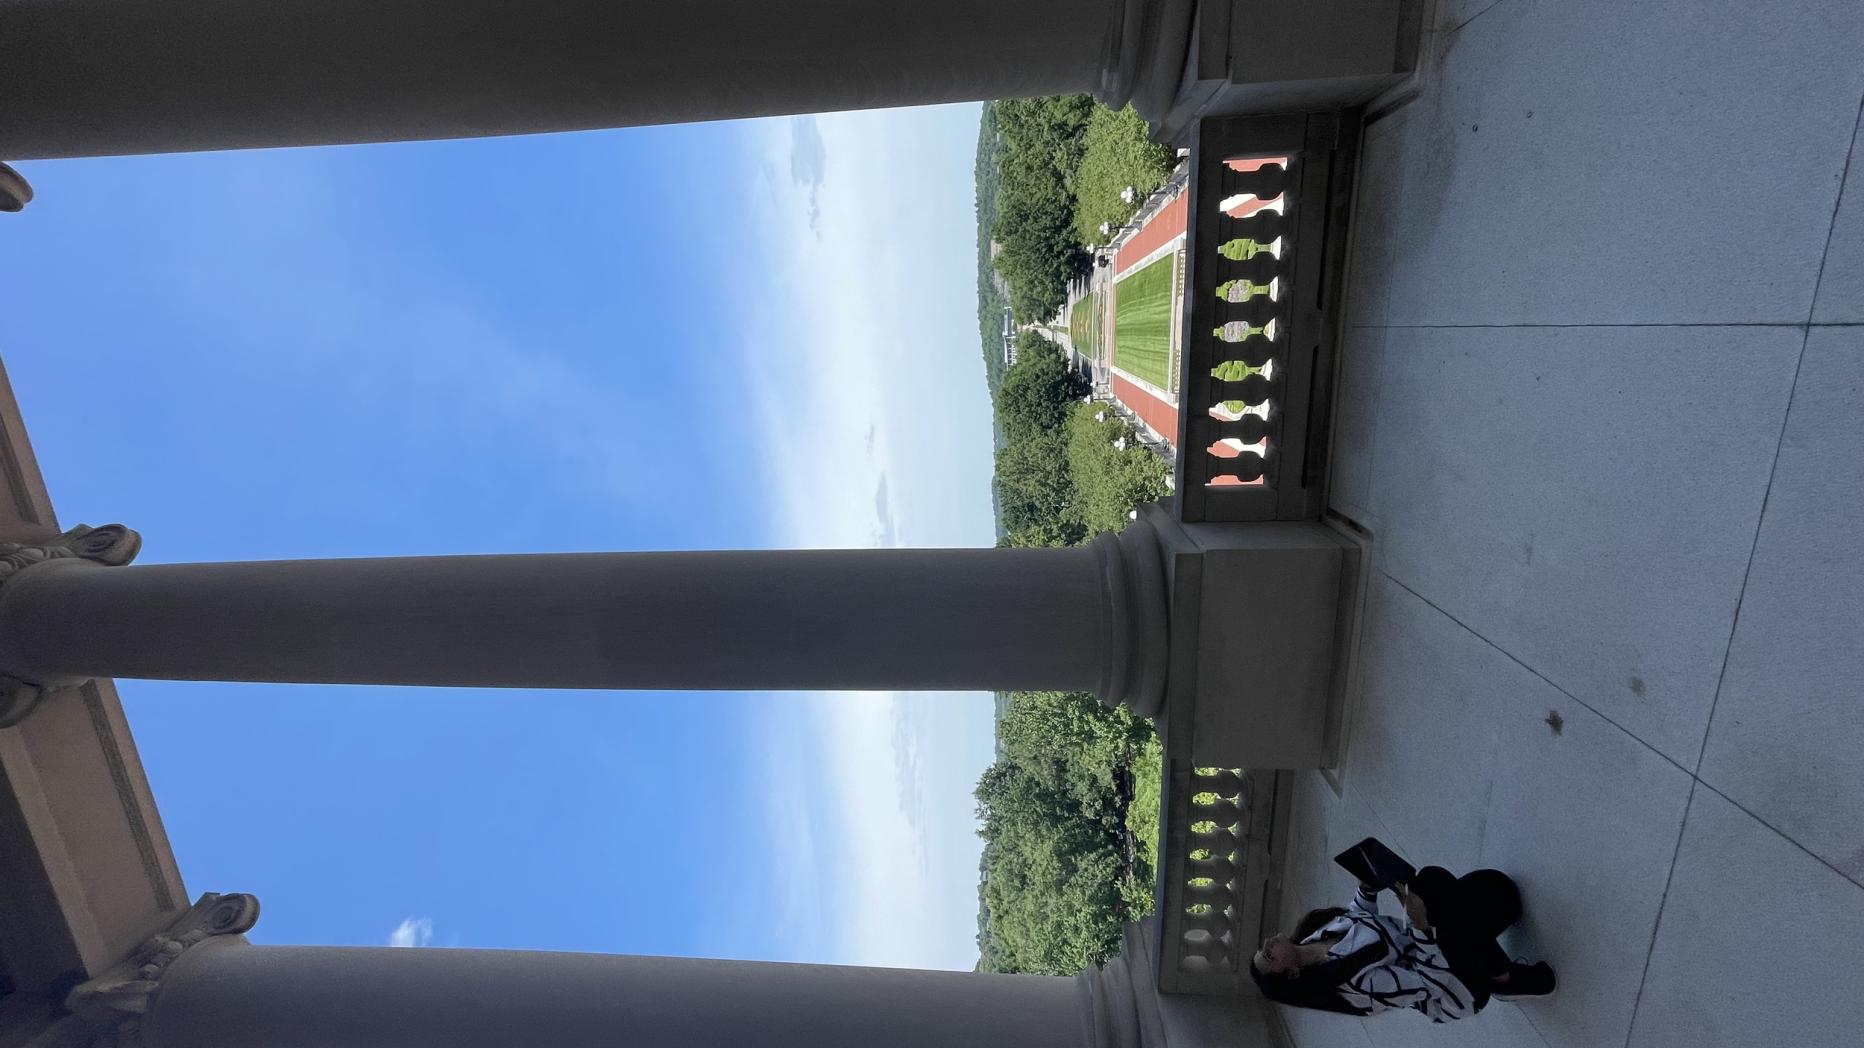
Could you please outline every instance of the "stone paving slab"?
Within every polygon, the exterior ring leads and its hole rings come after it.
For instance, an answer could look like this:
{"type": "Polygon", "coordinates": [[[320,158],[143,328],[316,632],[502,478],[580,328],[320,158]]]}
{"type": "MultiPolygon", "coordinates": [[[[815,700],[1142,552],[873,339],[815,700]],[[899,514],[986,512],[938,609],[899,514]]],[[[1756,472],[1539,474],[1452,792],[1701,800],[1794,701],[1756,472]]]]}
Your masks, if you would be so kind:
{"type": "Polygon", "coordinates": [[[1864,1024],[1864,995],[1857,992],[1864,963],[1864,891],[1713,791],[1698,786],[1692,804],[1628,1048],[1704,1048],[1722,1045],[1791,1046],[1795,1048],[1854,1048],[1864,1024]],[[1763,944],[1791,944],[1780,964],[1765,960],[1763,944]]]}
{"type": "Polygon", "coordinates": [[[1376,447],[1367,506],[1379,525],[1374,541],[1387,572],[1575,697],[1689,768],[1698,758],[1804,336],[1798,328],[1612,328],[1390,329],[1378,352],[1376,447]]]}
{"type": "MultiPolygon", "coordinates": [[[[1864,327],[1814,328],[1808,338],[1700,774],[1704,780],[1820,857],[1853,881],[1864,883],[1864,518],[1864,327]]],[[[1861,945],[1857,963],[1864,980],[1864,949],[1861,945]]]]}
{"type": "Polygon", "coordinates": [[[1864,155],[1860,155],[1860,139],[1864,137],[1864,107],[1860,108],[1859,133],[1855,133],[1848,163],[1846,181],[1831,232],[1812,318],[1815,323],[1864,323],[1864,155]]]}
{"type": "Polygon", "coordinates": [[[1864,1023],[1856,990],[1864,937],[1864,634],[1864,328],[1819,326],[1864,323],[1864,209],[1854,156],[1864,97],[1864,5],[1838,0],[1773,5],[1441,0],[1431,24],[1460,28],[1432,44],[1421,95],[1367,128],[1351,244],[1330,506],[1371,531],[1372,586],[1341,768],[1297,779],[1280,918],[1347,897],[1352,884],[1328,857],[1363,836],[1377,835],[1419,862],[1507,868],[1523,885],[1527,915],[1503,941],[1517,955],[1546,956],[1563,974],[1556,999],[1495,1005],[1471,1022],[1437,1028],[1410,1014],[1353,1019],[1283,1011],[1295,1048],[1436,1046],[1695,1048],[1726,1044],[1852,1045],[1864,1023]]]}
{"type": "MultiPolygon", "coordinates": [[[[1438,1028],[1411,1014],[1373,1016],[1363,1022],[1372,1045],[1459,1044],[1586,1046],[1623,1042],[1630,1028],[1638,987],[1692,784],[1689,774],[1621,729],[1572,700],[1396,582],[1382,575],[1375,581],[1363,654],[1366,688],[1353,713],[1351,754],[1336,792],[1321,773],[1309,773],[1297,787],[1289,834],[1293,863],[1280,917],[1284,927],[1308,907],[1339,903],[1351,892],[1351,880],[1327,858],[1365,836],[1377,836],[1419,864],[1436,863],[1460,872],[1485,867],[1504,869],[1522,885],[1526,916],[1503,943],[1515,956],[1551,958],[1564,974],[1565,990],[1553,1000],[1496,1005],[1471,1022],[1438,1028]]],[[[1328,1044],[1342,1035],[1325,1029],[1317,1034],[1328,1044]]]]}
{"type": "Polygon", "coordinates": [[[1693,0],[1687,4],[1584,0],[1503,0],[1440,42],[1441,68],[1432,88],[1410,105],[1404,117],[1403,193],[1388,233],[1396,244],[1389,322],[1406,325],[1632,323],[1803,323],[1807,318],[1864,86],[1864,4],[1843,0],[1756,5],[1736,0],[1693,0]]]}

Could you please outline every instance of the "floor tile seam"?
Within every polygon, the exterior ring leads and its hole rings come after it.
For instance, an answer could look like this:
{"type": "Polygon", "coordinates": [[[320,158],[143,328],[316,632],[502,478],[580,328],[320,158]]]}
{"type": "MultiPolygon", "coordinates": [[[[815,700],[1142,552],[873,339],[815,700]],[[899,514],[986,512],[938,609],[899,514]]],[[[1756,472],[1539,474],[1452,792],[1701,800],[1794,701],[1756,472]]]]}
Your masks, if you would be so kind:
{"type": "MultiPolygon", "coordinates": [[[[1820,254],[1820,263],[1815,279],[1807,321],[1810,326],[1816,315],[1826,267],[1829,260],[1831,244],[1834,237],[1861,131],[1864,131],[1864,96],[1861,95],[1857,114],[1854,118],[1854,133],[1846,153],[1838,188],[1832,207],[1832,214],[1826,238],[1820,254]]],[[[1850,326],[1835,324],[1829,326],[1850,326]]]]}
{"type": "Polygon", "coordinates": [[[1502,5],[1507,0],[1493,0],[1489,4],[1475,14],[1470,16],[1448,31],[1452,35],[1459,32],[1494,9],[1502,5]]]}
{"type": "Polygon", "coordinates": [[[1690,791],[1677,832],[1677,837],[1667,871],[1663,889],[1658,904],[1644,964],[1627,1027],[1625,1039],[1625,1048],[1629,1048],[1635,1033],[1636,1021],[1642,1002],[1669,895],[1692,809],[1696,790],[1702,783],[1692,775],[1690,791]]]}
{"type": "Polygon", "coordinates": [[[1381,568],[1378,573],[1414,596],[1470,634],[1543,682],[1563,696],[1591,713],[1691,779],[1696,778],[1692,770],[1630,730],[1610,716],[1576,695],[1448,611],[1389,572],[1381,568]]]}
{"type": "Polygon", "coordinates": [[[1737,800],[1727,792],[1704,779],[1697,777],[1696,781],[1704,788],[1718,796],[1815,861],[1860,890],[1864,890],[1864,880],[1843,870],[1773,823],[1737,800]]]}
{"type": "Polygon", "coordinates": [[[1699,774],[1714,727],[1715,717],[1723,691],[1727,670],[1732,657],[1733,642],[1736,638],[1754,563],[1765,526],[1772,489],[1797,393],[1797,387],[1810,337],[1809,329],[1802,339],[1779,428],[1775,438],[1775,446],[1761,503],[1726,639],[1723,645],[1724,651],[1701,741],[1691,773],[1699,774]]]}

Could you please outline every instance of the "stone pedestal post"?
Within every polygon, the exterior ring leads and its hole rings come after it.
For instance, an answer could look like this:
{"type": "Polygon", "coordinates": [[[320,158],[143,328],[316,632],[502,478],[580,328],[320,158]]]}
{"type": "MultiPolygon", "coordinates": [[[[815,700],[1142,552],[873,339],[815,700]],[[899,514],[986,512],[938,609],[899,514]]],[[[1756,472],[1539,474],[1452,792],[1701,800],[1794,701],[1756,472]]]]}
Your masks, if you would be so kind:
{"type": "Polygon", "coordinates": [[[1090,91],[1118,107],[1134,96],[1156,109],[1176,90],[1189,45],[1191,0],[913,0],[521,0],[12,0],[0,5],[0,157],[14,159],[485,136],[871,108],[1090,91]]]}
{"type": "Polygon", "coordinates": [[[1156,533],[1143,522],[1081,548],[637,553],[369,559],[117,567],[55,546],[0,582],[0,672],[25,688],[65,685],[96,677],[592,689],[888,690],[1047,689],[1088,691],[1151,716],[1161,705],[1166,661],[1164,582],[1156,533]]]}

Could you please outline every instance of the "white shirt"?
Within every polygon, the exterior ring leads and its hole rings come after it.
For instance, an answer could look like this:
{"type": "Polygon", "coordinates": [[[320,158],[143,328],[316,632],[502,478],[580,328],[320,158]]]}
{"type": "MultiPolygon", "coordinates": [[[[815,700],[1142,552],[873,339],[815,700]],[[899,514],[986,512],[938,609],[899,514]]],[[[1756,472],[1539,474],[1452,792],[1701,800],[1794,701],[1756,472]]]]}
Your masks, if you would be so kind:
{"type": "Polygon", "coordinates": [[[1330,958],[1342,958],[1375,945],[1384,947],[1381,955],[1348,978],[1338,989],[1347,1004],[1373,1012],[1405,1008],[1418,1011],[1435,1022],[1453,1021],[1475,1014],[1473,994],[1451,971],[1433,934],[1413,927],[1407,919],[1379,914],[1377,897],[1360,891],[1346,912],[1303,941],[1310,943],[1339,934],[1339,940],[1329,949],[1330,958]]]}

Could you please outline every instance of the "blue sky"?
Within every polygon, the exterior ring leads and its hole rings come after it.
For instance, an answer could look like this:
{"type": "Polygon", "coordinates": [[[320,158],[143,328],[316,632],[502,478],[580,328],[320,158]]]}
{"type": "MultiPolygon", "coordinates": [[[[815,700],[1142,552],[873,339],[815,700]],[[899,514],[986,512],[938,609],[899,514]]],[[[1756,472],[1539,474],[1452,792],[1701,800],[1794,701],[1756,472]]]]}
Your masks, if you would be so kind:
{"type": "MultiPolygon", "coordinates": [[[[145,535],[143,562],[583,550],[990,545],[989,408],[976,332],[971,168],[977,107],[958,107],[496,140],[20,164],[39,199],[0,225],[7,303],[1,348],[62,522],[127,522],[145,535]]],[[[190,891],[254,891],[266,908],[255,941],[562,949],[964,968],[974,963],[976,853],[970,786],[991,756],[989,696],[526,693],[121,681],[120,690],[190,891]]]]}

